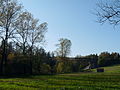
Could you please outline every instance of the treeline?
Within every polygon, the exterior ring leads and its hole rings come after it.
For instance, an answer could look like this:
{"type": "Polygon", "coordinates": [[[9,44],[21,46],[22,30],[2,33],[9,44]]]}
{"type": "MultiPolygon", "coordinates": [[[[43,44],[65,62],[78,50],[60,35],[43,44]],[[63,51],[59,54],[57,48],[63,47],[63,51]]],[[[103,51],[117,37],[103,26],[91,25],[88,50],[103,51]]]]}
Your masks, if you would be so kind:
{"type": "Polygon", "coordinates": [[[78,56],[75,58],[79,59],[83,60],[81,59],[86,58],[88,61],[90,65],[91,63],[91,68],[95,68],[100,67],[109,66],[113,65],[120,64],[120,54],[116,52],[108,53],[110,52],[103,52],[98,55],[96,54],[93,54],[85,56],[78,56]]]}
{"type": "MultiPolygon", "coordinates": [[[[10,75],[10,74],[14,75],[29,74],[51,74],[64,73],[79,72],[83,70],[86,65],[87,67],[89,61],[94,61],[93,59],[87,58],[82,58],[78,59],[65,57],[57,56],[54,55],[54,53],[46,52],[43,48],[33,47],[33,52],[31,55],[28,47],[27,49],[26,47],[25,52],[23,55],[23,51],[20,47],[19,49],[17,44],[13,42],[9,42],[7,45],[7,63],[4,63],[3,72],[2,74],[6,75],[10,75]]],[[[1,50],[0,53],[0,61],[2,61],[2,54],[4,51],[2,47],[3,47],[3,43],[1,43],[0,50],[1,50]]]]}
{"type": "MultiPolygon", "coordinates": [[[[53,55],[55,54],[51,52],[46,52],[43,48],[33,47],[33,53],[31,54],[28,47],[25,49],[25,53],[23,55],[23,49],[18,46],[15,42],[11,42],[7,43],[7,62],[5,63],[3,63],[3,70],[2,74],[6,75],[15,74],[13,75],[28,74],[51,74],[64,73],[79,72],[83,71],[84,68],[88,65],[89,65],[89,62],[93,62],[91,63],[96,64],[97,60],[97,55],[93,55],[80,58],[79,57],[73,58],[57,56],[53,55]]],[[[3,55],[2,57],[4,51],[3,48],[3,42],[1,42],[0,49],[0,61],[2,61],[3,57],[3,55]]]]}
{"type": "MultiPolygon", "coordinates": [[[[14,43],[10,42],[7,46],[8,54],[6,66],[4,69],[4,74],[12,74],[16,75],[25,74],[49,74],[66,73],[79,72],[83,72],[86,67],[89,66],[89,68],[88,69],[101,67],[106,66],[114,65],[116,64],[120,64],[120,54],[118,53],[114,53],[102,52],[101,54],[97,55],[98,54],[93,54],[85,56],[77,56],[72,58],[66,57],[55,56],[54,53],[47,52],[42,48],[34,47],[32,55],[29,54],[29,48],[24,52],[26,52],[24,55],[21,48],[17,48],[19,47],[14,43]]],[[[3,43],[1,43],[0,50],[0,61],[2,58],[2,54],[3,50],[2,49],[3,43]]]]}
{"type": "MultiPolygon", "coordinates": [[[[31,56],[29,53],[29,49],[28,51],[27,49],[25,54],[23,54],[22,49],[19,48],[19,50],[17,46],[15,48],[14,43],[10,42],[8,45],[8,49],[7,47],[8,52],[7,52],[8,54],[6,66],[3,68],[4,72],[3,70],[3,74],[17,74],[15,75],[22,74],[52,74],[54,71],[55,73],[54,69],[56,62],[56,60],[54,60],[54,54],[49,52],[44,52],[46,51],[42,48],[34,48],[33,52],[34,52],[31,56]]],[[[1,55],[0,62],[2,59],[2,53],[3,51],[1,47],[0,57],[1,55]]],[[[1,46],[2,48],[2,45],[1,46]]]]}
{"type": "Polygon", "coordinates": [[[120,64],[120,54],[115,52],[111,53],[107,52],[103,52],[98,55],[96,54],[92,54],[85,56],[77,56],[73,58],[65,58],[67,59],[63,58],[62,60],[59,58],[57,58],[56,69],[56,73],[63,73],[78,72],[82,72],[90,69],[102,67],[115,65],[120,64]]]}
{"type": "Polygon", "coordinates": [[[104,66],[108,66],[118,64],[120,64],[120,54],[115,52],[115,53],[102,52],[99,56],[98,59],[98,64],[100,67],[104,66]]]}

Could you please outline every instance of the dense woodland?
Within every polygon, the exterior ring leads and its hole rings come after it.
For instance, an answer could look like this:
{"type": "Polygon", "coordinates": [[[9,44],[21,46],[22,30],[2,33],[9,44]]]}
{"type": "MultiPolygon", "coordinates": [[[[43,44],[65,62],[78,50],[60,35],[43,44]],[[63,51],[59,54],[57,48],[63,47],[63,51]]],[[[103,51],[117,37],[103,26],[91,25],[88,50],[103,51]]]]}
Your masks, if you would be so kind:
{"type": "Polygon", "coordinates": [[[99,67],[120,64],[120,57],[119,53],[114,53],[102,52],[100,55],[94,54],[89,55],[85,56],[78,56],[71,58],[67,56],[70,54],[70,51],[72,43],[69,39],[63,38],[61,38],[56,46],[56,51],[52,52],[46,52],[44,48],[40,46],[43,45],[45,41],[45,34],[47,31],[47,23],[45,22],[41,23],[40,24],[39,19],[34,18],[34,17],[31,13],[26,10],[25,11],[23,7],[21,4],[14,0],[0,0],[0,49],[0,74],[2,75],[17,74],[15,75],[26,74],[52,74],[63,73],[80,72],[84,71],[85,67],[89,65],[91,69],[92,68],[97,68],[99,67]]]}
{"type": "MultiPolygon", "coordinates": [[[[64,73],[81,72],[85,71],[84,68],[90,65],[90,68],[96,68],[104,66],[108,66],[118,64],[120,64],[120,57],[119,53],[114,53],[102,52],[100,55],[94,54],[89,55],[85,56],[77,56],[72,58],[66,57],[55,56],[54,53],[47,52],[42,48],[34,48],[33,54],[31,56],[29,53],[29,49],[28,51],[27,49],[25,54],[22,53],[22,49],[18,48],[18,46],[14,46],[14,43],[9,42],[8,47],[7,46],[8,52],[7,51],[8,56],[7,59],[7,63],[4,70],[4,74],[19,74],[17,75],[24,74],[51,74],[64,73]]],[[[1,45],[1,54],[0,59],[2,59],[2,54],[3,52],[2,47],[2,43],[1,45]]]]}

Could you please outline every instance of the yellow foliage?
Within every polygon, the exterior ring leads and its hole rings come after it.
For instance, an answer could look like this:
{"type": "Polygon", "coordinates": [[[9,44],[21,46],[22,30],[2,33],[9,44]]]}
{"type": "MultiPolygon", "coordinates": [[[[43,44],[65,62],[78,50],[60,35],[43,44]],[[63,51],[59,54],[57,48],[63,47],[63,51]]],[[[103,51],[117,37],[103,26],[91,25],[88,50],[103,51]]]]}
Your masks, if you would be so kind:
{"type": "Polygon", "coordinates": [[[13,53],[10,53],[8,56],[8,60],[12,60],[15,56],[13,53]]]}

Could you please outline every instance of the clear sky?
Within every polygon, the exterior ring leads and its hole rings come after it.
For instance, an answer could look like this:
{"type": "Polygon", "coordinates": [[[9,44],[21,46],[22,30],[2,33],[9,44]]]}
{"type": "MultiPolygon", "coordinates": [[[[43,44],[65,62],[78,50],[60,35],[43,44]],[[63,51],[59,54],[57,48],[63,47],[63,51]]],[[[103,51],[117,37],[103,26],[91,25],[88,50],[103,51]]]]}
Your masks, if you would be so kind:
{"type": "Polygon", "coordinates": [[[67,38],[71,40],[72,44],[71,52],[71,56],[82,55],[94,54],[98,53],[98,54],[104,51],[113,52],[119,52],[120,54],[120,30],[116,28],[115,30],[113,27],[113,26],[107,24],[101,25],[95,21],[97,20],[97,19],[95,15],[92,14],[92,13],[96,7],[96,1],[98,0],[19,0],[23,5],[25,9],[32,13],[35,16],[33,17],[39,18],[41,23],[44,22],[48,22],[48,32],[46,33],[46,37],[47,45],[45,45],[45,50],[48,51],[53,51],[56,49],[55,44],[59,43],[58,42],[58,39],[63,38],[67,38]]]}

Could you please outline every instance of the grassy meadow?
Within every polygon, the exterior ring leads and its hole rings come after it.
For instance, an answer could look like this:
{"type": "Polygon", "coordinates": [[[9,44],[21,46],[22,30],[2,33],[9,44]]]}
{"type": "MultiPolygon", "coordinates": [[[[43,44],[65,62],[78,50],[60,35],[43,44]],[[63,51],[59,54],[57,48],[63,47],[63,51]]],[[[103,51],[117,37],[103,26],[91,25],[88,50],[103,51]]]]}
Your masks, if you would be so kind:
{"type": "Polygon", "coordinates": [[[105,67],[105,72],[103,73],[98,73],[93,70],[93,72],[85,73],[76,73],[68,74],[50,75],[42,75],[34,76],[18,77],[14,78],[2,77],[0,79],[0,90],[120,90],[120,67],[118,64],[117,66],[107,67],[105,67]]]}

